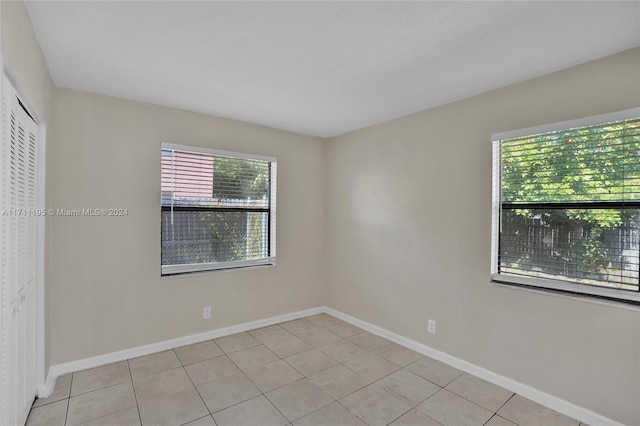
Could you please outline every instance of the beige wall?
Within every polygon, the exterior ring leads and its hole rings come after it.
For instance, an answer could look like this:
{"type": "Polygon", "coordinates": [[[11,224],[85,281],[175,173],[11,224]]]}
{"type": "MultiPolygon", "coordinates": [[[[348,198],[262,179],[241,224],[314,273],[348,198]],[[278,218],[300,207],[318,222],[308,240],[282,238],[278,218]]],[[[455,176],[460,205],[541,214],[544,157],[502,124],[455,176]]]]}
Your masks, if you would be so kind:
{"type": "MultiPolygon", "coordinates": [[[[36,39],[30,19],[23,2],[19,1],[0,1],[0,47],[6,67],[10,73],[17,90],[30,109],[31,113],[37,117],[39,122],[48,126],[54,87],[42,53],[36,39]]],[[[45,374],[49,366],[49,355],[48,330],[50,309],[48,287],[48,280],[45,278],[45,346],[44,350],[45,374]]],[[[45,273],[48,277],[49,265],[49,259],[47,256],[45,273]]],[[[51,127],[47,127],[47,139],[48,141],[51,127]]],[[[43,160],[47,163],[47,159],[43,160]]]]}
{"type": "Polygon", "coordinates": [[[320,261],[323,251],[324,140],[263,127],[64,89],[57,89],[55,98],[51,182],[51,208],[128,208],[128,217],[56,217],[52,224],[51,336],[52,364],[70,361],[318,306],[325,304],[324,266],[320,261]],[[227,272],[204,273],[160,278],[160,146],[162,142],[175,143],[278,157],[277,208],[277,266],[227,272]],[[201,320],[203,306],[211,306],[214,311],[211,320],[201,320]]]}
{"type": "Polygon", "coordinates": [[[28,14],[22,1],[1,1],[0,6],[0,43],[2,54],[20,92],[28,101],[31,108],[35,108],[40,116],[46,121],[49,115],[49,106],[53,85],[41,51],[38,43],[28,14]]]}
{"type": "Polygon", "coordinates": [[[640,312],[497,286],[489,284],[491,213],[491,152],[490,137],[492,133],[640,106],[640,48],[437,108],[329,139],[327,166],[328,222],[329,306],[627,424],[640,424],[640,312]],[[426,334],[426,319],[437,319],[437,335],[426,334]]]}

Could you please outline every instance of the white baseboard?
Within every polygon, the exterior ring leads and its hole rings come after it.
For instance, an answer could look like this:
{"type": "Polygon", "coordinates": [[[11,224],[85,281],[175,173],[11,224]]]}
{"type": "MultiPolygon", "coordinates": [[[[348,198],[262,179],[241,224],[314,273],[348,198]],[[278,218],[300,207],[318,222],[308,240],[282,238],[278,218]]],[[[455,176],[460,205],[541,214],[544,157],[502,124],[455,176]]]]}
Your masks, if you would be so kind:
{"type": "Polygon", "coordinates": [[[255,329],[320,313],[327,313],[372,333],[390,340],[424,355],[440,361],[532,400],[565,415],[589,424],[607,426],[623,426],[622,424],[599,414],[499,374],[430,347],[326,306],[322,306],[288,314],[281,315],[232,326],[168,340],[115,352],[51,366],[46,382],[38,391],[39,397],[46,397],[52,393],[56,378],[62,375],[154,353],[225,336],[255,329]]]}
{"type": "Polygon", "coordinates": [[[44,398],[51,395],[54,389],[57,376],[54,376],[53,368],[50,368],[44,383],[37,387],[37,394],[38,398],[44,398]]]}
{"type": "Polygon", "coordinates": [[[317,307],[301,311],[267,318],[187,336],[172,339],[128,349],[78,360],[51,366],[49,372],[46,383],[39,391],[39,397],[49,396],[52,392],[57,378],[65,374],[97,367],[108,364],[155,353],[208,340],[259,328],[324,312],[324,307],[317,307]]]}
{"type": "Polygon", "coordinates": [[[431,358],[435,359],[501,387],[513,392],[565,415],[589,424],[605,426],[623,426],[621,423],[577,405],[491,371],[402,336],[331,308],[323,307],[323,312],[327,313],[372,333],[385,338],[431,358]]]}

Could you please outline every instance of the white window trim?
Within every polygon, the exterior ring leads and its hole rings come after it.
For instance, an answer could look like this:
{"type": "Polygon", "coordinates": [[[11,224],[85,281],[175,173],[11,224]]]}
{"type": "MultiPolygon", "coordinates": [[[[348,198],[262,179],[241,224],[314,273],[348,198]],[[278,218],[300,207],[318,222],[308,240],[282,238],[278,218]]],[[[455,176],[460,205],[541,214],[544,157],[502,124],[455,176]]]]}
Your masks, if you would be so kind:
{"type": "Polygon", "coordinates": [[[276,218],[277,170],[277,158],[273,157],[236,152],[169,143],[161,143],[161,150],[174,150],[199,154],[209,154],[209,155],[252,160],[256,160],[269,162],[271,166],[270,187],[270,227],[269,231],[270,245],[270,256],[266,258],[227,262],[196,263],[192,264],[161,265],[161,277],[167,277],[178,274],[202,272],[229,271],[242,270],[250,268],[276,265],[276,218]]]}
{"type": "Polygon", "coordinates": [[[161,143],[161,150],[175,150],[193,153],[196,154],[205,154],[250,160],[256,160],[277,163],[277,158],[273,157],[236,152],[191,146],[168,143],[161,143]]]}
{"type": "Polygon", "coordinates": [[[195,264],[169,265],[162,265],[162,274],[166,276],[169,275],[199,272],[207,272],[223,270],[227,271],[232,270],[260,266],[275,266],[276,261],[275,257],[263,258],[265,259],[226,262],[201,263],[195,264]]]}
{"type": "Polygon", "coordinates": [[[613,121],[628,119],[640,116],[640,107],[615,112],[603,114],[582,118],[564,121],[521,129],[496,133],[491,135],[491,141],[493,142],[511,138],[542,133],[559,130],[565,130],[573,128],[595,125],[613,121]]]}
{"type": "Polygon", "coordinates": [[[500,145],[502,140],[522,136],[531,135],[553,131],[600,124],[612,121],[628,119],[640,116],[640,107],[616,112],[521,129],[491,134],[492,150],[492,216],[491,257],[491,282],[502,284],[511,284],[545,290],[544,289],[589,296],[599,297],[624,302],[640,303],[640,292],[629,290],[608,288],[559,280],[533,277],[527,277],[505,273],[498,273],[499,242],[501,225],[500,221],[501,215],[501,162],[495,160],[500,154],[500,145]]]}

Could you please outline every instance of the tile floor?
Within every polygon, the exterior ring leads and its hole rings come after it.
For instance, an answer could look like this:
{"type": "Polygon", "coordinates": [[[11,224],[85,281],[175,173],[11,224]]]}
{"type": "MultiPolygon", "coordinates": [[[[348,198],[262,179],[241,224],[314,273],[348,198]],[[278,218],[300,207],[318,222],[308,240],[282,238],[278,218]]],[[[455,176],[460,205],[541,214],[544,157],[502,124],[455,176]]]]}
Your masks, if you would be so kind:
{"type": "Polygon", "coordinates": [[[35,400],[26,425],[117,425],[262,426],[300,426],[323,425],[332,426],[483,425],[492,426],[521,425],[580,425],[576,421],[485,381],[372,334],[326,314],[321,314],[71,374],[58,378],[54,392],[49,398],[35,400]]]}

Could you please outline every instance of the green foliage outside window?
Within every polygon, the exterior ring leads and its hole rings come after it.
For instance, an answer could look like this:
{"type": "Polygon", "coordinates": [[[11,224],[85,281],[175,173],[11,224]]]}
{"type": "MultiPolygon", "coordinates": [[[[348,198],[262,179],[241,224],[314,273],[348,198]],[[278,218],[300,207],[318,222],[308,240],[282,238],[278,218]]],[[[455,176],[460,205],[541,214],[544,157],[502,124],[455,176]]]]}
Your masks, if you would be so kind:
{"type": "MultiPolygon", "coordinates": [[[[267,241],[268,225],[262,212],[228,212],[218,211],[201,213],[201,219],[210,229],[210,242],[213,260],[217,262],[243,260],[263,257],[267,250],[267,241]]],[[[213,165],[213,198],[227,202],[232,206],[243,207],[267,207],[269,195],[269,174],[268,163],[261,161],[256,161],[226,157],[215,157],[213,165]]]]}
{"type": "MultiPolygon", "coordinates": [[[[605,125],[578,128],[504,140],[501,145],[501,202],[512,207],[508,215],[503,213],[503,220],[509,222],[510,237],[514,245],[520,239],[531,238],[531,224],[533,219],[544,227],[554,227],[554,238],[564,239],[562,246],[564,250],[552,252],[558,258],[554,265],[573,264],[584,276],[596,278],[612,268],[613,258],[603,241],[603,236],[623,227],[637,228],[638,210],[621,207],[621,202],[640,201],[640,127],[637,119],[609,123],[605,125]],[[546,208],[562,202],[564,208],[546,208]],[[598,203],[598,208],[590,208],[589,203],[598,203]],[[536,209],[524,207],[535,203],[536,209]]],[[[518,263],[527,263],[527,255],[520,255],[518,263]]],[[[551,274],[561,274],[561,270],[551,274]]]]}

